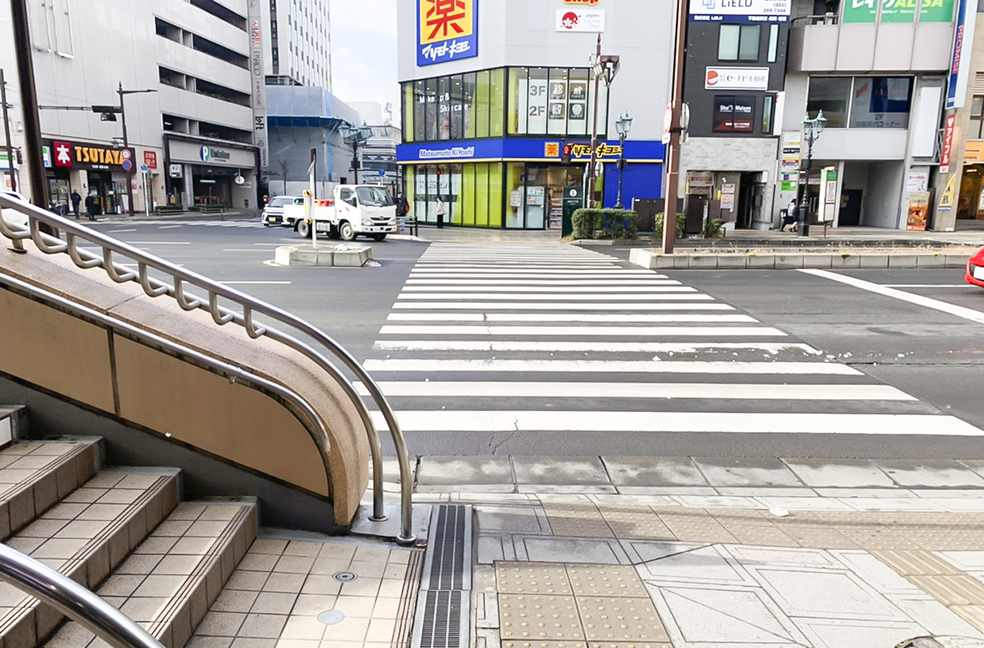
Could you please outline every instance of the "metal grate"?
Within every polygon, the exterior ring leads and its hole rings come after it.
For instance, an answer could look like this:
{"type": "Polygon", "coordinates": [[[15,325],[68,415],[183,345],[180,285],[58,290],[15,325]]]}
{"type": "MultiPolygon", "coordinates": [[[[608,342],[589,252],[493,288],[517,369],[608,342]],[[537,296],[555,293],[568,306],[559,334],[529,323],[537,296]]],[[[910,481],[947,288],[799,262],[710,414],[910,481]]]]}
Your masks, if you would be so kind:
{"type": "Polygon", "coordinates": [[[427,552],[424,563],[420,591],[415,618],[412,648],[468,648],[471,604],[472,532],[472,508],[466,505],[438,505],[432,512],[427,552]]]}

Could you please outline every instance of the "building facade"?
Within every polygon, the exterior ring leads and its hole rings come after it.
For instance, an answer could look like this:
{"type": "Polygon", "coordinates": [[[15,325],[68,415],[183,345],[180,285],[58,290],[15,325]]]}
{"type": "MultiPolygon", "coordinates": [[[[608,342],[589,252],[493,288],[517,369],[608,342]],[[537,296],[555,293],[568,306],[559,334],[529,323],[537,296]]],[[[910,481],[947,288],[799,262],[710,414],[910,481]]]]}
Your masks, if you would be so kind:
{"type": "Polygon", "coordinates": [[[261,0],[262,20],[268,35],[263,44],[263,57],[268,83],[272,85],[297,85],[317,87],[331,91],[331,52],[329,0],[261,0]]]}
{"type": "MultiPolygon", "coordinates": [[[[34,65],[45,150],[44,158],[51,202],[68,206],[71,191],[93,196],[98,213],[123,213],[127,210],[126,185],[130,182],[136,212],[171,202],[188,206],[209,204],[240,208],[256,204],[257,169],[249,62],[248,0],[187,2],[182,0],[95,0],[85,4],[65,2],[29,2],[34,65]],[[93,106],[120,107],[119,85],[123,87],[128,148],[122,144],[122,114],[104,115],[92,111],[93,106]]],[[[6,72],[14,143],[21,148],[19,86],[11,37],[0,42],[0,65],[6,72]]],[[[0,6],[0,28],[11,34],[10,6],[0,6]]],[[[23,177],[19,188],[30,186],[23,177]]]]}
{"type": "Polygon", "coordinates": [[[567,0],[480,0],[444,3],[433,0],[415,0],[398,5],[399,47],[403,141],[397,153],[412,214],[424,222],[437,221],[438,198],[446,205],[450,224],[491,228],[560,229],[564,189],[585,186],[596,105],[599,171],[605,206],[614,206],[619,191],[616,164],[622,153],[615,126],[619,114],[629,112],[635,121],[625,147],[624,204],[631,205],[632,198],[657,198],[662,195],[663,109],[666,105],[672,28],[673,0],[602,0],[591,5],[567,0]],[[593,71],[598,33],[602,33],[602,54],[620,56],[620,70],[610,89],[601,83],[596,97],[593,71]],[[562,164],[564,147],[570,148],[572,164],[562,164]]]}

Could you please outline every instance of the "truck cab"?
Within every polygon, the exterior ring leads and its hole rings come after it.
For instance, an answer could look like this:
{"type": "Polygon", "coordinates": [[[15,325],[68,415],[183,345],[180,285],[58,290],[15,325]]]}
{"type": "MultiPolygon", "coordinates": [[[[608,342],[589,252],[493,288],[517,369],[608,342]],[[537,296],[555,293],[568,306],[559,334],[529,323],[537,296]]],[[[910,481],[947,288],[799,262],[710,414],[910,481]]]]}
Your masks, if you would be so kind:
{"type": "MultiPolygon", "coordinates": [[[[371,185],[339,185],[334,188],[332,200],[315,200],[312,209],[313,221],[319,234],[350,241],[361,235],[370,237],[377,241],[383,241],[389,233],[396,233],[396,203],[389,191],[382,187],[371,185]]],[[[294,218],[294,229],[303,239],[311,236],[311,220],[307,218],[304,204],[285,206],[285,221],[294,218]]]]}

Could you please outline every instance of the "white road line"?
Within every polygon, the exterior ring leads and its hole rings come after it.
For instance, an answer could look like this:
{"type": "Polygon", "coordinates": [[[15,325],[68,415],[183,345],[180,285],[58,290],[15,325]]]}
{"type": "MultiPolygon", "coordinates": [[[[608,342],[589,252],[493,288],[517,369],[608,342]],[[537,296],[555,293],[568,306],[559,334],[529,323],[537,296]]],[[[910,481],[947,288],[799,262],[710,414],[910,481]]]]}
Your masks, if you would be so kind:
{"type": "MultiPolygon", "coordinates": [[[[620,304],[616,303],[592,303],[588,302],[570,303],[542,303],[498,302],[423,302],[405,301],[395,303],[393,309],[434,310],[521,310],[530,311],[549,310],[572,311],[606,311],[621,310],[648,311],[677,310],[735,310],[732,306],[721,303],[645,303],[641,304],[628,302],[620,304]]],[[[709,299],[709,297],[700,295],[691,295],[686,297],[709,299]]],[[[682,300],[685,295],[667,296],[682,300]]]]}
{"type": "MultiPolygon", "coordinates": [[[[481,286],[469,285],[466,289],[476,292],[506,292],[551,293],[599,293],[611,294],[616,293],[642,293],[665,292],[694,292],[695,288],[680,286],[614,286],[588,287],[584,286],[481,286]]],[[[430,291],[435,292],[449,292],[462,290],[462,286],[415,286],[409,285],[404,287],[402,292],[409,293],[430,291]]]]}
{"type": "Polygon", "coordinates": [[[159,229],[173,229],[180,228],[183,226],[179,224],[180,225],[172,225],[160,226],[159,229]]]}
{"type": "Polygon", "coordinates": [[[451,360],[429,359],[371,359],[365,361],[364,368],[370,371],[411,372],[522,372],[577,373],[715,374],[786,375],[861,375],[859,371],[845,365],[823,362],[737,362],[715,361],[641,361],[545,360],[459,359],[451,360]]]}
{"type": "MultiPolygon", "coordinates": [[[[547,278],[555,275],[575,279],[608,279],[614,277],[628,277],[653,278],[657,276],[646,270],[634,271],[636,270],[617,269],[598,271],[577,271],[557,269],[549,269],[532,271],[528,269],[484,269],[470,271],[468,275],[474,275],[480,278],[516,278],[525,276],[532,278],[547,278]]],[[[456,267],[447,270],[429,269],[415,269],[411,271],[411,277],[422,278],[461,278],[461,273],[456,267]]]]}
{"type": "Polygon", "coordinates": [[[521,285],[538,286],[656,286],[680,285],[679,281],[667,279],[651,279],[589,280],[553,279],[541,280],[473,279],[417,279],[411,278],[406,281],[407,286],[414,285],[480,286],[501,286],[505,287],[521,285]]]}
{"type": "Polygon", "coordinates": [[[178,242],[156,241],[128,241],[127,243],[130,245],[191,245],[191,242],[178,242]]]}
{"type": "MultiPolygon", "coordinates": [[[[984,436],[983,431],[955,417],[940,415],[753,413],[664,412],[552,411],[397,411],[397,417],[404,432],[508,432],[512,431],[575,432],[713,433],[814,434],[839,434],[909,436],[916,435],[941,436],[984,436]]],[[[379,412],[372,412],[377,429],[386,429],[385,421],[379,412]]]]}
{"type": "Polygon", "coordinates": [[[621,266],[611,265],[592,265],[588,266],[580,264],[504,264],[470,265],[461,264],[434,266],[423,266],[418,264],[414,266],[414,272],[459,272],[464,270],[471,272],[513,271],[536,272],[550,270],[584,271],[601,272],[611,272],[622,270],[621,266]]]}
{"type": "Polygon", "coordinates": [[[801,272],[836,281],[867,291],[943,312],[971,321],[984,324],[984,312],[947,303],[939,300],[898,290],[856,278],[828,271],[815,269],[802,269],[801,272]]]}
{"type": "Polygon", "coordinates": [[[136,229],[122,229],[118,230],[111,230],[107,233],[113,234],[124,233],[134,232],[139,231],[136,229]]]}
{"type": "Polygon", "coordinates": [[[223,249],[222,252],[249,252],[256,253],[258,252],[267,253],[271,252],[269,250],[253,248],[251,249],[223,249]]]}
{"type": "Polygon", "coordinates": [[[967,283],[962,284],[946,284],[948,285],[940,284],[879,284],[885,287],[892,288],[924,288],[928,289],[939,288],[972,288],[980,291],[980,287],[967,283]]]}
{"type": "Polygon", "coordinates": [[[626,314],[540,314],[450,313],[392,313],[386,318],[390,321],[450,321],[473,322],[571,322],[586,323],[590,322],[605,323],[673,323],[678,322],[749,323],[757,323],[755,319],[747,315],[689,314],[664,314],[660,315],[626,314]]]}
{"type": "MultiPolygon", "coordinates": [[[[439,294],[425,293],[402,293],[396,298],[400,300],[476,299],[483,300],[550,301],[568,300],[573,302],[582,301],[624,302],[666,300],[713,300],[710,296],[693,292],[664,292],[640,295],[634,294],[615,295],[603,294],[566,294],[562,295],[540,294],[488,293],[443,293],[439,294]]],[[[695,289],[687,287],[686,291],[694,291],[695,289]]]]}
{"type": "MultiPolygon", "coordinates": [[[[860,384],[733,384],[705,383],[533,382],[444,381],[412,382],[383,381],[378,385],[387,397],[479,397],[544,398],[576,398],[677,399],[793,400],[856,401],[869,400],[890,401],[918,401],[914,397],[888,385],[860,384]]],[[[362,382],[354,384],[362,397],[370,395],[362,382]]]]}
{"type": "Polygon", "coordinates": [[[291,285],[293,281],[224,281],[221,283],[228,285],[291,285]]]}
{"type": "Polygon", "coordinates": [[[634,337],[658,338],[663,337],[786,337],[785,333],[777,329],[769,327],[745,327],[649,326],[645,327],[565,326],[451,326],[429,325],[420,326],[404,325],[383,325],[379,335],[449,335],[498,336],[521,336],[634,337]]]}
{"type": "Polygon", "coordinates": [[[435,340],[379,340],[373,346],[374,350],[393,351],[464,351],[487,352],[538,352],[631,353],[649,354],[656,353],[684,354],[711,351],[735,351],[758,352],[773,355],[788,351],[800,351],[812,356],[820,353],[814,348],[802,343],[767,342],[744,342],[740,343],[687,341],[683,342],[596,342],[522,341],[494,340],[489,341],[435,340]]]}

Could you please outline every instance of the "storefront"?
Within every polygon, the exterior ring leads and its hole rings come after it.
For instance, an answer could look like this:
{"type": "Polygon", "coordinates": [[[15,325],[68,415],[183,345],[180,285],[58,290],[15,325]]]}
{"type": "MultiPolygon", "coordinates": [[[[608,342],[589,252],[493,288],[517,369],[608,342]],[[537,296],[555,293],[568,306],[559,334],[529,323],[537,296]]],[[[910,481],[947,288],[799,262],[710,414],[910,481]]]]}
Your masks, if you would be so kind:
{"type": "Polygon", "coordinates": [[[165,137],[165,152],[168,171],[168,201],[187,206],[242,209],[258,205],[256,184],[257,172],[257,151],[255,147],[168,134],[165,137]]]}
{"type": "Polygon", "coordinates": [[[126,206],[126,182],[134,165],[135,153],[133,149],[114,148],[103,144],[82,143],[64,140],[45,140],[43,144],[47,181],[51,201],[54,205],[64,207],[67,213],[71,208],[70,196],[73,190],[79,192],[82,197],[92,197],[91,209],[95,215],[124,213],[126,206]]]}

